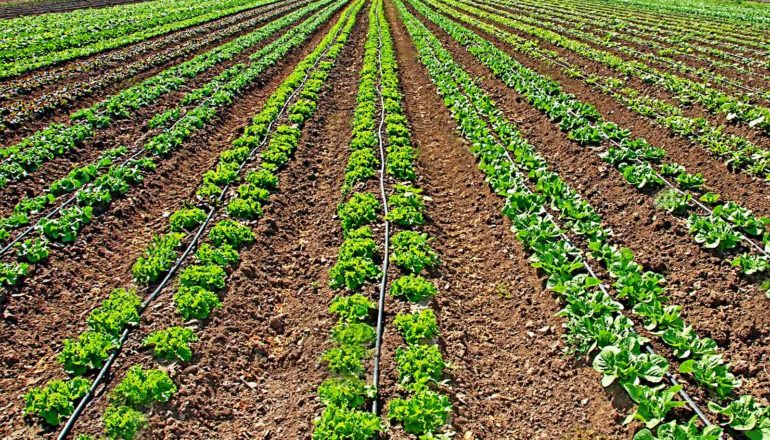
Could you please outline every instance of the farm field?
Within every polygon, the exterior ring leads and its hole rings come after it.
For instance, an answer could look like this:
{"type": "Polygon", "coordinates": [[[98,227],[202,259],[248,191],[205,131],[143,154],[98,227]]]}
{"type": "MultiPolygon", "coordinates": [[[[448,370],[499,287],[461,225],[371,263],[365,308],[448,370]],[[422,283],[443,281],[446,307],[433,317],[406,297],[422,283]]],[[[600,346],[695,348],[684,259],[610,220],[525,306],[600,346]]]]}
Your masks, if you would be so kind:
{"type": "Polygon", "coordinates": [[[770,5],[758,2],[705,0],[100,0],[35,0],[0,3],[0,323],[0,439],[369,439],[770,440],[770,15],[770,5]]]}

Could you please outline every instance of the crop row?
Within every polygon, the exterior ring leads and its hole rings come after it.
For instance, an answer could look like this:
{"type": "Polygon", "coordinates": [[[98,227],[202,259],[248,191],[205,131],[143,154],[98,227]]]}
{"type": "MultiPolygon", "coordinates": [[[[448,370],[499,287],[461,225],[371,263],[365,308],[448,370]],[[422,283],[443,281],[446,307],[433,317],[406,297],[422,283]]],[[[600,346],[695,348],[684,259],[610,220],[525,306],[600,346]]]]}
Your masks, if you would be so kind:
{"type": "MultiPolygon", "coordinates": [[[[454,26],[455,38],[508,85],[523,95],[528,102],[544,113],[574,140],[583,145],[611,144],[609,148],[602,156],[604,160],[614,165],[628,183],[640,189],[647,188],[659,189],[669,187],[668,191],[661,192],[657,199],[657,207],[682,216],[692,210],[700,213],[689,216],[688,224],[696,242],[708,248],[717,248],[723,251],[735,249],[742,243],[750,253],[739,255],[733,262],[745,275],[768,271],[768,243],[770,236],[767,230],[768,220],[755,217],[751,211],[732,201],[719,204],[719,195],[703,191],[705,181],[700,174],[690,174],[681,165],[671,162],[656,165],[665,157],[665,150],[651,145],[645,139],[632,137],[630,133],[613,123],[605,121],[596,109],[577,100],[571,95],[564,93],[558,83],[523,66],[493,44],[474,33],[454,26]],[[701,191],[700,199],[706,203],[714,205],[713,209],[694,199],[692,193],[701,191]]],[[[455,10],[449,10],[453,17],[482,26],[479,22],[455,10]]],[[[422,13],[436,18],[435,13],[415,1],[422,13]]],[[[429,1],[440,10],[445,7],[429,1]]],[[[530,53],[533,46],[524,44],[530,53]]]]}
{"type": "MultiPolygon", "coordinates": [[[[350,295],[336,296],[328,310],[339,319],[332,330],[332,347],[323,353],[321,360],[333,376],[322,383],[316,393],[326,407],[320,417],[314,421],[313,439],[350,437],[363,439],[370,438],[383,430],[379,417],[363,408],[367,401],[376,397],[376,389],[364,381],[366,359],[371,356],[371,347],[375,341],[377,330],[373,324],[373,315],[378,305],[359,292],[365,285],[383,276],[383,271],[375,261],[375,254],[378,246],[370,224],[375,222],[380,204],[373,194],[355,192],[347,202],[339,205],[337,211],[345,238],[339,249],[338,260],[329,272],[330,288],[349,291],[350,295]]],[[[353,119],[353,131],[350,146],[360,146],[361,150],[353,150],[348,160],[342,192],[346,194],[358,184],[374,176],[379,162],[372,148],[366,148],[378,142],[374,131],[374,119],[377,108],[376,98],[377,76],[376,63],[377,45],[373,3],[369,10],[365,51],[353,119]]]]}
{"type": "MultiPolygon", "coordinates": [[[[75,191],[73,195],[55,211],[56,215],[43,217],[35,226],[27,229],[26,233],[36,230],[40,237],[19,242],[20,257],[25,258],[28,262],[14,263],[4,263],[0,268],[0,282],[5,285],[14,285],[27,274],[28,264],[39,262],[21,256],[21,250],[29,246],[37,250],[37,255],[47,255],[50,241],[66,244],[75,241],[81,228],[92,221],[94,210],[105,211],[113,199],[126,193],[143,179],[142,171],[154,169],[158,160],[162,160],[178,148],[197,131],[204,128],[244,90],[256,81],[258,77],[290,51],[298,47],[343,4],[344,0],[339,0],[291,29],[253,55],[253,64],[245,66],[232,75],[226,76],[222,84],[215,82],[216,88],[200,89],[207,94],[192,92],[200,104],[183,115],[177,112],[176,116],[162,132],[149,139],[142,149],[132,154],[130,159],[121,165],[108,168],[103,174],[98,175],[98,168],[85,167],[95,173],[85,173],[77,169],[48,188],[45,194],[22,201],[6,222],[17,227],[30,222],[29,215],[41,211],[56,200],[55,196],[58,192],[75,191]],[[154,155],[155,159],[149,157],[135,158],[141,155],[154,155]]],[[[284,20],[288,23],[299,20],[304,11],[299,9],[296,16],[288,16],[275,23],[280,26],[284,20]]],[[[331,0],[324,1],[306,8],[316,9],[329,4],[331,0]]],[[[211,188],[212,194],[217,192],[216,188],[211,188]]]]}
{"type": "MultiPolygon", "coordinates": [[[[180,88],[189,81],[271,38],[280,31],[294,24],[306,14],[316,10],[329,1],[319,1],[284,16],[250,33],[195,57],[188,61],[168,69],[160,73],[99,102],[88,108],[80,110],[72,114],[72,125],[55,124],[35,133],[16,144],[0,151],[0,156],[5,158],[0,166],[0,188],[9,182],[22,179],[45,163],[71,150],[93,136],[96,130],[108,127],[116,120],[127,119],[138,109],[149,106],[165,95],[180,88]]],[[[225,71],[220,77],[234,76],[239,70],[246,69],[242,63],[225,71]]],[[[222,81],[215,78],[212,82],[222,81]]]]}
{"type": "MultiPolygon", "coordinates": [[[[407,395],[392,399],[387,406],[388,419],[401,424],[405,431],[418,437],[441,438],[450,430],[447,424],[452,407],[448,397],[441,392],[439,385],[443,381],[446,364],[436,341],[439,334],[435,313],[424,304],[437,294],[434,282],[424,278],[422,274],[435,268],[441,263],[438,256],[431,246],[432,237],[418,229],[425,221],[422,191],[412,182],[408,184],[396,184],[386,201],[385,220],[398,231],[393,235],[391,259],[402,275],[391,282],[390,295],[408,303],[411,313],[396,314],[392,322],[406,345],[396,349],[395,358],[399,385],[407,395]]],[[[417,176],[413,173],[393,172],[404,169],[414,169],[414,156],[398,83],[397,67],[391,34],[381,5],[377,9],[378,29],[381,37],[380,60],[382,105],[385,110],[385,130],[387,141],[386,168],[398,179],[413,181],[417,176]],[[405,150],[410,151],[410,155],[398,154],[405,150]]]]}
{"type": "MultiPolygon", "coordinates": [[[[676,306],[667,306],[660,273],[644,272],[628,249],[619,250],[609,243],[610,232],[601,226],[601,220],[588,203],[581,199],[554,173],[536,151],[502,115],[491,100],[453,60],[435,37],[398,2],[399,10],[440,93],[478,159],[480,167],[495,192],[507,200],[503,212],[513,223],[517,236],[532,255],[530,262],[548,276],[547,286],[561,297],[567,306],[559,313],[567,319],[565,337],[573,352],[581,356],[593,355],[593,367],[604,375],[604,386],[619,382],[638,406],[625,421],[640,420],[651,430],[665,421],[670,410],[686,403],[675,399],[682,387],[678,385],[667,388],[657,384],[669,377],[667,360],[644,349],[648,340],[635,331],[633,322],[622,313],[623,306],[617,300],[625,302],[644,323],[648,331],[656,335],[681,360],[680,372],[688,374],[721,402],[730,402],[726,407],[710,404],[710,409],[727,417],[727,424],[733,429],[747,432],[749,436],[761,436],[770,426],[767,409],[756,404],[750,395],[733,399],[732,390],[741,384],[716,352],[716,344],[708,338],[699,338],[683,321],[676,306]],[[615,281],[616,299],[612,298],[583,256],[584,251],[572,243],[545,208],[550,206],[574,235],[590,243],[591,257],[602,263],[615,281]]],[[[699,434],[694,419],[685,427],[674,421],[661,425],[658,434],[677,432],[717,439],[722,431],[712,425],[699,434]]],[[[428,17],[451,33],[450,25],[435,17],[428,17]]],[[[653,438],[650,431],[642,430],[636,438],[653,438]]]]}
{"type": "Polygon", "coordinates": [[[48,84],[65,80],[69,73],[65,68],[60,72],[53,73],[49,72],[38,74],[11,88],[7,94],[6,99],[10,99],[14,91],[17,96],[25,96],[5,105],[5,111],[0,117],[0,133],[23,128],[24,124],[37,116],[76,106],[83,99],[94,95],[108,86],[133,77],[151,69],[196,53],[201,50],[277,17],[281,14],[308,4],[309,0],[292,3],[286,2],[276,6],[272,3],[249,11],[245,16],[236,15],[208,26],[196,28],[164,41],[155,41],[151,44],[132,46],[133,50],[107,58],[97,58],[83,62],[80,68],[86,71],[100,68],[109,63],[121,63],[120,67],[111,70],[93,79],[83,80],[74,84],[67,84],[36,97],[27,97],[30,91],[48,84]],[[141,57],[142,53],[154,51],[149,57],[141,57]],[[190,40],[197,35],[204,37],[197,40],[190,40]]]}
{"type": "Polygon", "coordinates": [[[5,20],[0,39],[4,44],[0,45],[0,79],[10,78],[38,68],[146,40],[153,37],[220,18],[272,2],[272,0],[229,0],[223,3],[189,0],[155,0],[157,1],[100,9],[86,9],[64,14],[49,14],[5,20]]]}
{"type": "MultiPolygon", "coordinates": [[[[74,401],[85,396],[82,375],[103,367],[125,342],[130,329],[139,325],[140,315],[175,273],[196,246],[195,263],[182,268],[174,301],[181,320],[205,320],[221,303],[218,292],[226,290],[227,269],[238,265],[240,249],[256,239],[248,223],[262,216],[262,207],[278,184],[277,173],[288,163],[299,141],[304,122],[311,116],[320,92],[337,56],[343,47],[363,0],[350,6],[315,49],[294,70],[271,96],[241,137],[234,141],[232,148],[223,152],[215,168],[205,173],[197,192],[198,201],[191,201],[169,217],[169,232],[157,237],[135,264],[133,270],[136,285],[151,287],[163,280],[142,303],[133,289],[116,289],[104,303],[89,315],[88,330],[75,339],[65,341],[59,360],[73,378],[66,382],[55,380],[41,388],[34,388],[28,394],[25,412],[39,415],[52,424],[57,424],[72,414],[74,401]],[[197,241],[217,213],[217,206],[225,205],[225,213],[219,213],[219,220],[208,232],[207,241],[198,246],[197,241]],[[77,390],[65,401],[53,399],[62,387],[77,390]],[[240,176],[258,154],[261,161],[257,169],[240,176]],[[287,117],[291,123],[274,126],[283,117],[287,117]],[[189,242],[181,256],[177,251],[185,242],[189,242]],[[99,324],[107,321],[111,332],[99,324]],[[246,181],[234,189],[239,180],[246,181]]],[[[110,405],[102,417],[108,437],[130,439],[147,423],[142,411],[154,401],[167,401],[177,388],[166,376],[149,379],[153,372],[146,372],[136,366],[129,369],[125,379],[110,392],[110,405]],[[139,381],[151,390],[160,386],[164,393],[145,393],[155,398],[142,400],[121,398],[123,383],[139,381]]],[[[189,344],[197,339],[192,330],[177,325],[151,333],[144,342],[158,359],[189,361],[193,355],[189,344]]]]}
{"type": "MultiPolygon", "coordinates": [[[[369,26],[353,124],[353,133],[342,192],[348,199],[337,208],[344,238],[337,261],[329,272],[331,288],[346,291],[347,295],[335,297],[329,311],[338,316],[338,322],[332,331],[333,346],[322,357],[333,377],[323,382],[317,392],[326,409],[315,422],[314,439],[348,438],[369,439],[384,429],[378,416],[379,366],[385,300],[391,260],[401,274],[391,283],[390,296],[415,302],[427,301],[437,293],[435,285],[420,273],[439,264],[438,256],[431,248],[428,236],[414,230],[425,222],[422,191],[414,185],[414,153],[402,104],[391,37],[380,0],[373,2],[369,13],[369,26]],[[365,372],[364,363],[375,344],[374,385],[370,388],[362,379],[365,372]],[[380,247],[373,235],[372,225],[384,222],[383,254],[381,266],[375,262],[380,247]],[[367,285],[379,281],[379,305],[362,294],[367,285]],[[376,177],[379,182],[380,199],[367,189],[376,177]],[[374,399],[374,413],[368,413],[363,408],[369,399],[374,399]],[[376,326],[371,325],[374,310],[378,310],[376,326]],[[398,183],[388,189],[390,179],[407,183],[398,183]],[[391,236],[393,227],[401,230],[391,236]]],[[[395,357],[399,386],[408,394],[408,398],[394,398],[387,405],[387,418],[400,424],[411,434],[433,438],[446,424],[451,407],[447,397],[433,390],[442,378],[445,365],[437,345],[430,342],[438,336],[436,317],[430,309],[422,308],[415,312],[396,315],[392,322],[408,345],[397,348],[395,357]]]]}

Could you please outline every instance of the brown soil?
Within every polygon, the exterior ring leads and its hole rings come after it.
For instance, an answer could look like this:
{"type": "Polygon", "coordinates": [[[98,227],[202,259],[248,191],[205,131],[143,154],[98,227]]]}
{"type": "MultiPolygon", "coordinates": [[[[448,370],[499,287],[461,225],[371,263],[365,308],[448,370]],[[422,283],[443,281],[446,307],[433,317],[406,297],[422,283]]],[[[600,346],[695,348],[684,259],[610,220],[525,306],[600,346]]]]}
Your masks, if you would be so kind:
{"type": "Polygon", "coordinates": [[[37,267],[20,288],[9,300],[5,318],[0,324],[0,382],[6,404],[0,410],[0,433],[11,438],[40,435],[40,425],[29,425],[21,416],[22,395],[32,386],[39,385],[52,378],[62,376],[63,372],[55,359],[63,339],[76,335],[85,327],[85,317],[112,289],[130,283],[130,267],[156,232],[164,230],[167,215],[192,196],[203,172],[214,165],[220,151],[228,147],[240,128],[247,124],[257,108],[301,59],[315,47],[340,11],[319,29],[306,45],[290,54],[264,75],[265,84],[254,88],[240,98],[219,120],[182,147],[176,155],[161,164],[156,172],[134,191],[130,197],[114,202],[107,215],[84,228],[78,242],[60,251],[54,250],[49,261],[37,267]]]}
{"type": "Polygon", "coordinates": [[[591,203],[614,233],[615,243],[633,250],[641,264],[666,276],[671,303],[682,305],[685,320],[694,326],[700,335],[713,337],[719,344],[727,358],[735,365],[734,371],[748,378],[742,390],[763,398],[770,396],[770,378],[758,363],[770,354],[770,320],[763,311],[767,306],[767,300],[758,286],[738,276],[724,256],[708,252],[694,243],[683,221],[656,209],[653,205],[653,198],[630,187],[615,170],[600,160],[597,152],[567,140],[565,135],[543,115],[530,106],[511,89],[492,76],[491,72],[438,28],[424,20],[458,61],[475,77],[481,78],[482,85],[508,117],[519,126],[526,138],[532,142],[564,180],[591,203]]]}
{"type": "Polygon", "coordinates": [[[465,144],[446,128],[455,126],[432,85],[392,5],[388,2],[386,9],[394,35],[404,90],[406,108],[420,152],[420,174],[425,178],[420,184],[434,200],[428,207],[430,235],[435,238],[434,245],[444,262],[439,271],[441,291],[436,302],[445,356],[451,365],[449,389],[455,409],[452,424],[460,438],[574,438],[584,434],[592,438],[624,438],[628,436],[618,422],[624,414],[626,402],[619,396],[605,394],[599,383],[599,376],[590,367],[561,355],[561,320],[554,317],[559,307],[529,264],[518,243],[499,213],[502,202],[491,193],[465,144]]]}

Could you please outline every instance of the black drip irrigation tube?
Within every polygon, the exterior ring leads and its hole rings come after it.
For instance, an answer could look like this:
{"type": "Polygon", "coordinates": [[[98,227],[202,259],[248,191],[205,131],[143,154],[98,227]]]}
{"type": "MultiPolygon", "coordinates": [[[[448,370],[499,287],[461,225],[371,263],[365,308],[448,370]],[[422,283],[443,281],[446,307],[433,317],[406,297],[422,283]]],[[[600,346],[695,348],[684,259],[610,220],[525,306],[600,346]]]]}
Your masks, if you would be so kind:
{"type": "MultiPolygon", "coordinates": [[[[205,221],[199,227],[192,240],[161,282],[141,304],[138,311],[140,317],[147,308],[157,297],[173,278],[175,274],[196,247],[198,242],[224,199],[231,185],[227,183],[214,204],[210,205],[208,214],[205,221]]],[[[88,391],[82,398],[62,429],[57,436],[57,440],[65,440],[90,401],[95,397],[97,389],[109,372],[110,368],[116,360],[134,327],[129,326],[124,329],[116,349],[112,352],[94,380],[88,391]]],[[[238,176],[245,167],[254,157],[259,149],[268,142],[270,130],[287,109],[289,104],[304,86],[311,74],[328,52],[344,26],[341,26],[327,48],[305,75],[302,81],[290,95],[276,117],[268,124],[265,136],[261,142],[251,150],[250,154],[240,165],[237,171],[238,176]]]]}
{"type": "Polygon", "coordinates": [[[379,183],[383,206],[385,232],[384,245],[384,253],[382,265],[382,275],[379,285],[378,312],[376,331],[376,337],[373,372],[373,383],[375,394],[372,406],[372,413],[379,415],[381,409],[379,395],[381,353],[384,330],[386,288],[388,275],[389,257],[390,223],[387,219],[388,212],[388,204],[385,186],[386,156],[382,133],[385,117],[384,98],[382,94],[382,61],[381,57],[382,39],[379,16],[377,18],[378,44],[377,48],[379,81],[376,87],[380,100],[380,119],[378,127],[378,144],[380,155],[380,170],[379,183]]]}

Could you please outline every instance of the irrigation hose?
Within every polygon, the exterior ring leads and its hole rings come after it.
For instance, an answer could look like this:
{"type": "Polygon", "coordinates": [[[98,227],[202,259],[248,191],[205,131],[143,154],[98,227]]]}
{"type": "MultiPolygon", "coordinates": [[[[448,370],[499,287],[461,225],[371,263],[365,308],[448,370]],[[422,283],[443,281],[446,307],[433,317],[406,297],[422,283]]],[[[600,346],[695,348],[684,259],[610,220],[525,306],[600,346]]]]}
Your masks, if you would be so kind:
{"type": "MultiPolygon", "coordinates": [[[[380,119],[378,129],[378,144],[380,155],[380,168],[379,183],[383,206],[385,231],[384,235],[384,253],[382,265],[382,275],[379,285],[378,314],[376,328],[376,336],[373,373],[373,383],[375,395],[372,406],[372,413],[379,415],[380,411],[379,389],[380,381],[380,371],[382,340],[384,332],[385,302],[389,262],[390,223],[387,219],[388,213],[388,205],[385,182],[386,157],[382,134],[385,118],[384,98],[382,92],[382,61],[381,57],[382,37],[379,16],[377,15],[378,46],[377,47],[379,80],[376,88],[380,99],[380,119]]],[[[382,5],[378,1],[378,7],[382,5]]]]}

